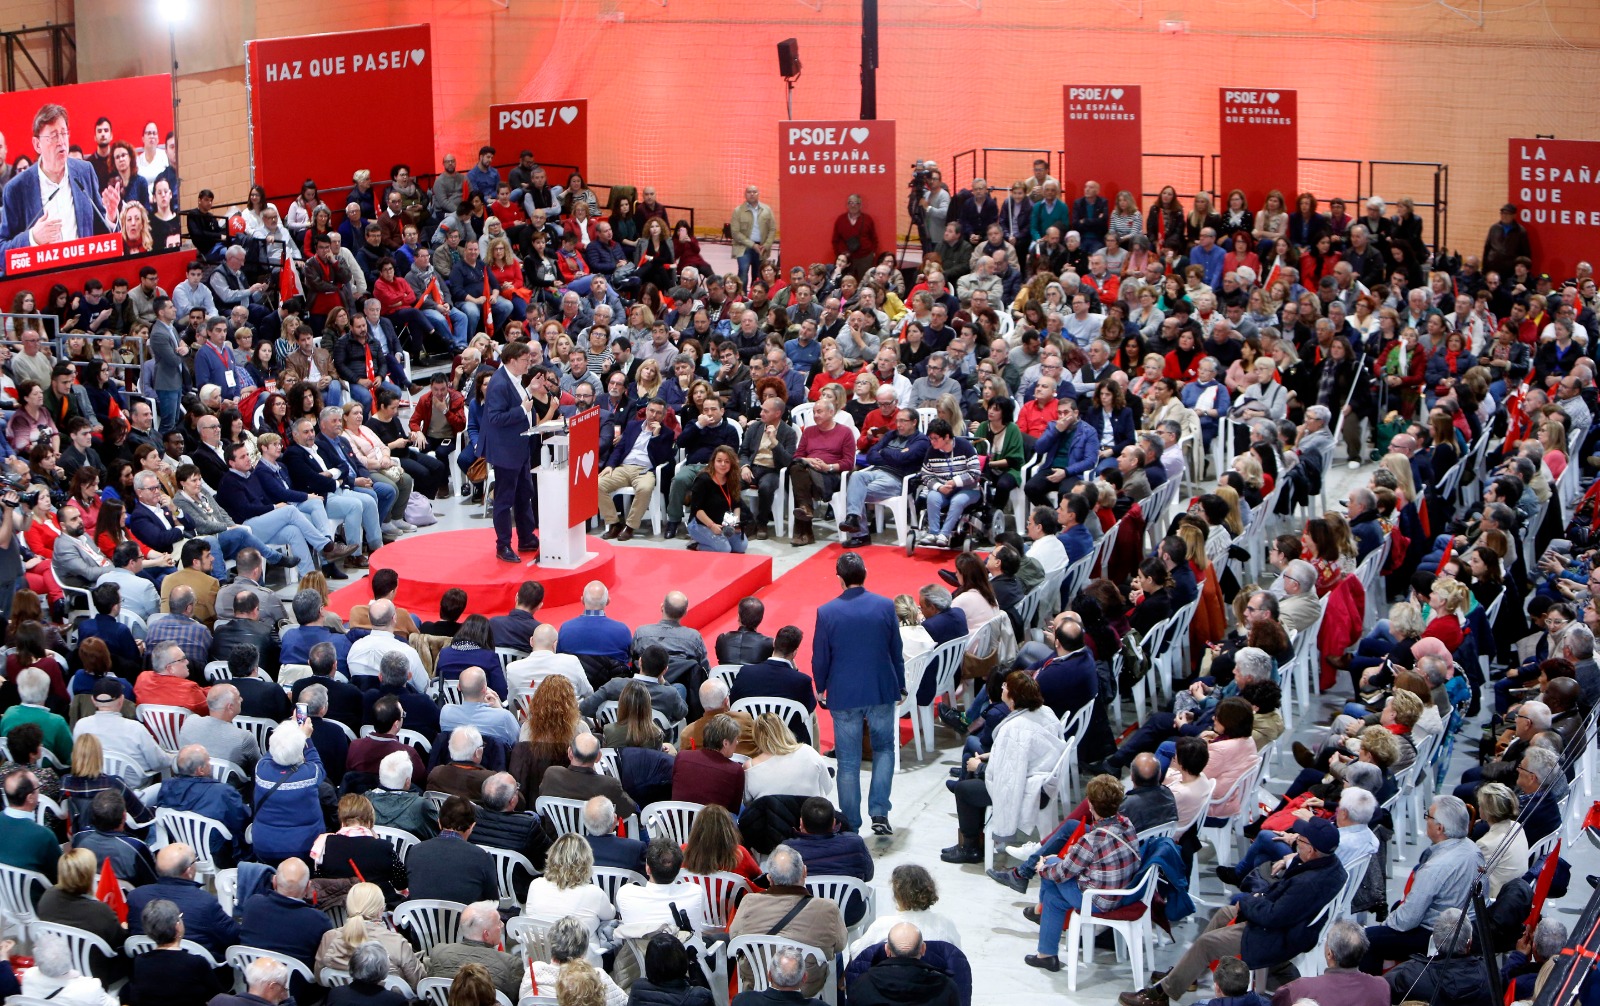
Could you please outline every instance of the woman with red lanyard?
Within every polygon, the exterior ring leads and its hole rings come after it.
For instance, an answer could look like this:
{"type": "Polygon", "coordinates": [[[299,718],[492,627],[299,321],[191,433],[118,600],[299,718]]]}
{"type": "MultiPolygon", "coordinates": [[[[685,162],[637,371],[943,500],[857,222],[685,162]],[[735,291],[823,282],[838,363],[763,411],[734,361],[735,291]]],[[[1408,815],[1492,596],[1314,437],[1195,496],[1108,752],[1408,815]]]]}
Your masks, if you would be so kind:
{"type": "Polygon", "coordinates": [[[689,550],[704,549],[708,551],[742,553],[747,550],[747,540],[740,527],[740,481],[738,456],[732,448],[724,445],[715,450],[708,465],[697,478],[690,492],[690,508],[694,518],[688,524],[688,533],[692,540],[689,550]]]}

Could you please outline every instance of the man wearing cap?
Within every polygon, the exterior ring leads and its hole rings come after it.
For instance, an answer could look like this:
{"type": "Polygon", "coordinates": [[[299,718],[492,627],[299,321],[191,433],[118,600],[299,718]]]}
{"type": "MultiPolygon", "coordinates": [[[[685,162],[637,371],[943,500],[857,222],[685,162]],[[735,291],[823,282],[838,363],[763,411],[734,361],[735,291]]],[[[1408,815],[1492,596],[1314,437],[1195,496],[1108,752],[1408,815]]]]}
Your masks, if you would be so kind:
{"type": "Polygon", "coordinates": [[[1517,219],[1517,206],[1508,202],[1501,207],[1499,221],[1491,226],[1486,237],[1482,258],[1484,272],[1497,272],[1503,277],[1513,276],[1515,260],[1519,257],[1532,257],[1528,233],[1517,219]]]}
{"type": "Polygon", "coordinates": [[[1294,958],[1317,945],[1321,925],[1315,922],[1319,913],[1341,892],[1346,874],[1336,854],[1340,834],[1333,822],[1317,817],[1293,825],[1295,858],[1267,890],[1217,910],[1203,934],[1193,941],[1174,967],[1159,982],[1138,991],[1119,995],[1120,1006],[1163,1006],[1180,1000],[1213,960],[1239,955],[1250,969],[1270,969],[1267,992],[1295,975],[1289,974],[1294,958]]]}

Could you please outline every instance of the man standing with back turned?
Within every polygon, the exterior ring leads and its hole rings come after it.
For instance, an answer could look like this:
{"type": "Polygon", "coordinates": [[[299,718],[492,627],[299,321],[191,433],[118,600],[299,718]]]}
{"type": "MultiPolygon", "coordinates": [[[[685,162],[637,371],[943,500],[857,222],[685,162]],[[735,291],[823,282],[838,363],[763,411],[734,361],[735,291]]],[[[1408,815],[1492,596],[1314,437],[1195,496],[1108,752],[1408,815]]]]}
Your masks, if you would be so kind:
{"type": "Polygon", "coordinates": [[[494,519],[497,559],[511,563],[521,562],[516,553],[537,553],[539,546],[537,533],[536,491],[531,472],[531,451],[537,447],[537,439],[523,435],[530,429],[532,401],[521,381],[531,364],[526,343],[511,343],[501,351],[501,365],[490,380],[485,395],[483,423],[484,455],[493,467],[495,480],[494,519]],[[516,551],[511,550],[512,523],[516,528],[518,542],[516,551]]]}
{"type": "Polygon", "coordinates": [[[858,553],[841,554],[835,566],[844,593],[818,609],[813,652],[813,672],[819,703],[832,713],[839,770],[838,783],[840,808],[852,831],[860,828],[860,781],[863,721],[869,733],[873,753],[868,808],[874,834],[887,836],[894,833],[888,819],[896,743],[894,707],[901,695],[904,676],[903,650],[892,600],[865,590],[866,566],[858,553]]]}

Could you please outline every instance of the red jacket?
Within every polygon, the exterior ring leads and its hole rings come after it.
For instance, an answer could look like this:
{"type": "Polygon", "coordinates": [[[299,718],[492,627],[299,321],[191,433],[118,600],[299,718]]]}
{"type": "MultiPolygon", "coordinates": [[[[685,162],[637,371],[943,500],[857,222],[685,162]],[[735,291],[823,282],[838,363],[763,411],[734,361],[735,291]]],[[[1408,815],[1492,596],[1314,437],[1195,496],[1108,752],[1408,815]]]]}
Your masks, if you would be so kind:
{"type": "Polygon", "coordinates": [[[1317,649],[1321,655],[1319,673],[1320,686],[1325,691],[1335,685],[1338,669],[1327,660],[1329,656],[1343,654],[1362,638],[1366,600],[1364,587],[1357,576],[1346,576],[1330,592],[1324,602],[1324,614],[1317,641],[1317,649]]]}
{"type": "MultiPolygon", "coordinates": [[[[465,397],[459,392],[452,389],[448,391],[448,401],[446,415],[446,420],[451,428],[458,433],[466,428],[465,397]]],[[[431,392],[422,395],[416,403],[410,422],[410,429],[415,432],[424,432],[431,422],[434,405],[434,398],[431,392]]]]}
{"type": "Polygon", "coordinates": [[[894,428],[899,409],[897,407],[886,417],[881,409],[873,411],[866,416],[863,427],[857,439],[857,450],[863,453],[870,449],[885,433],[894,428]]]}
{"type": "Polygon", "coordinates": [[[380,278],[373,283],[373,294],[380,302],[382,316],[392,315],[399,310],[413,307],[417,299],[415,293],[407,281],[397,276],[391,283],[380,278]]]}
{"type": "Polygon", "coordinates": [[[187,678],[174,677],[158,674],[153,671],[144,671],[136,678],[134,692],[136,701],[142,705],[163,705],[184,707],[199,715],[208,715],[207,691],[187,678]]]}

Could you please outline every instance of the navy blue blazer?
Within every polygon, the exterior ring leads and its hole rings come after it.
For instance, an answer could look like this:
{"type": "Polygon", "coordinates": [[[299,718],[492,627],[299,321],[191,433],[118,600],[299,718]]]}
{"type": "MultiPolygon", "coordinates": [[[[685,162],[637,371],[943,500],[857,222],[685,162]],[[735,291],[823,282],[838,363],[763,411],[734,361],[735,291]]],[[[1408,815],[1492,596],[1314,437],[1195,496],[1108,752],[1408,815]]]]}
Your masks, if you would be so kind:
{"type": "MultiPolygon", "coordinates": [[[[923,626],[936,644],[942,644],[968,634],[966,614],[962,609],[953,607],[924,620],[923,626]]],[[[932,702],[937,685],[936,676],[930,673],[924,676],[918,688],[917,696],[919,703],[925,705],[932,702]]]]}
{"type": "MultiPolygon", "coordinates": [[[[743,665],[733,680],[730,690],[730,702],[746,698],[784,698],[799,702],[809,711],[816,708],[815,686],[812,678],[786,661],[772,657],[766,661],[743,665]]],[[[811,742],[808,731],[803,725],[796,731],[797,739],[804,743],[811,742]]]]}
{"type": "MultiPolygon", "coordinates": [[[[307,492],[314,492],[325,496],[335,492],[344,486],[342,479],[338,481],[324,474],[321,466],[307,449],[295,443],[289,445],[283,456],[283,462],[293,488],[300,491],[302,496],[307,492]]],[[[327,462],[337,464],[336,460],[323,451],[319,442],[319,451],[327,462]]]]}
{"type": "MultiPolygon", "coordinates": [[[[0,245],[7,249],[25,248],[30,245],[29,230],[42,214],[38,164],[34,164],[15,176],[5,185],[0,203],[3,207],[3,218],[0,222],[0,245]]],[[[72,200],[77,235],[81,237],[113,233],[100,194],[100,187],[95,170],[88,162],[69,158],[66,163],[68,194],[72,200]]]]}
{"type": "Polygon", "coordinates": [[[110,615],[100,613],[78,624],[79,641],[91,637],[98,637],[106,644],[118,673],[130,678],[137,675],[142,662],[142,658],[130,630],[110,615]]]}
{"type": "Polygon", "coordinates": [[[318,643],[327,642],[334,646],[337,656],[336,665],[339,671],[348,674],[347,655],[352,644],[344,633],[336,632],[321,624],[290,628],[282,635],[281,663],[300,664],[307,663],[310,649],[318,643]]]}
{"type": "Polygon", "coordinates": [[[483,444],[483,456],[495,467],[516,467],[530,465],[532,438],[523,435],[530,427],[530,413],[522,408],[523,397],[515,384],[516,379],[503,365],[494,372],[485,391],[484,407],[480,417],[480,427],[483,444]]]}
{"type": "MultiPolygon", "coordinates": [[[[644,427],[644,421],[640,419],[633,419],[626,424],[621,437],[617,440],[603,466],[614,468],[622,465],[644,427]]],[[[674,448],[674,437],[667,425],[663,422],[660,432],[649,440],[647,448],[652,469],[672,459],[674,448]]]]}
{"type": "MultiPolygon", "coordinates": [[[[1113,449],[1119,452],[1122,448],[1134,444],[1136,433],[1132,410],[1126,407],[1112,413],[1111,422],[1113,449]]],[[[1097,406],[1090,406],[1084,410],[1081,421],[1094,432],[1097,442],[1103,430],[1104,418],[1103,410],[1097,406]]]]}
{"type": "Polygon", "coordinates": [[[826,693],[831,709],[847,709],[892,704],[899,699],[904,679],[903,647],[893,603],[889,598],[866,591],[863,587],[852,587],[818,609],[813,637],[812,675],[819,693],[826,693]]]}
{"type": "Polygon", "coordinates": [[[174,525],[170,528],[163,527],[157,517],[143,503],[137,503],[127,511],[127,525],[132,534],[149,548],[161,551],[171,551],[175,545],[194,535],[192,522],[186,514],[175,521],[168,512],[168,521],[174,525]]]}
{"type": "Polygon", "coordinates": [[[341,437],[330,438],[319,431],[316,440],[319,454],[340,467],[342,474],[341,480],[345,486],[353,488],[355,479],[359,478],[370,477],[370,473],[363,464],[354,454],[341,437]]]}
{"type": "MultiPolygon", "coordinates": [[[[292,486],[289,481],[292,472],[282,465],[275,468],[265,463],[258,463],[252,472],[253,480],[260,488],[271,503],[284,502],[296,505],[307,500],[308,495],[292,486]]],[[[298,446],[290,442],[289,447],[298,446]]]]}
{"type": "Polygon", "coordinates": [[[627,869],[643,873],[646,844],[639,840],[620,837],[615,835],[605,836],[588,835],[586,839],[591,847],[595,865],[627,869]]]}
{"type": "Polygon", "coordinates": [[[436,737],[441,731],[438,706],[429,697],[418,692],[408,685],[398,687],[380,686],[364,691],[364,718],[366,723],[375,725],[373,712],[377,700],[385,695],[396,695],[405,714],[405,728],[414,730],[426,738],[436,737]]]}
{"type": "Polygon", "coordinates": [[[160,878],[154,883],[141,886],[129,891],[126,898],[128,907],[128,935],[142,935],[142,910],[153,900],[170,900],[182,911],[187,938],[205,947],[215,956],[225,954],[227,950],[239,942],[240,930],[235,920],[223,912],[218,901],[197,882],[180,878],[160,878]]]}

